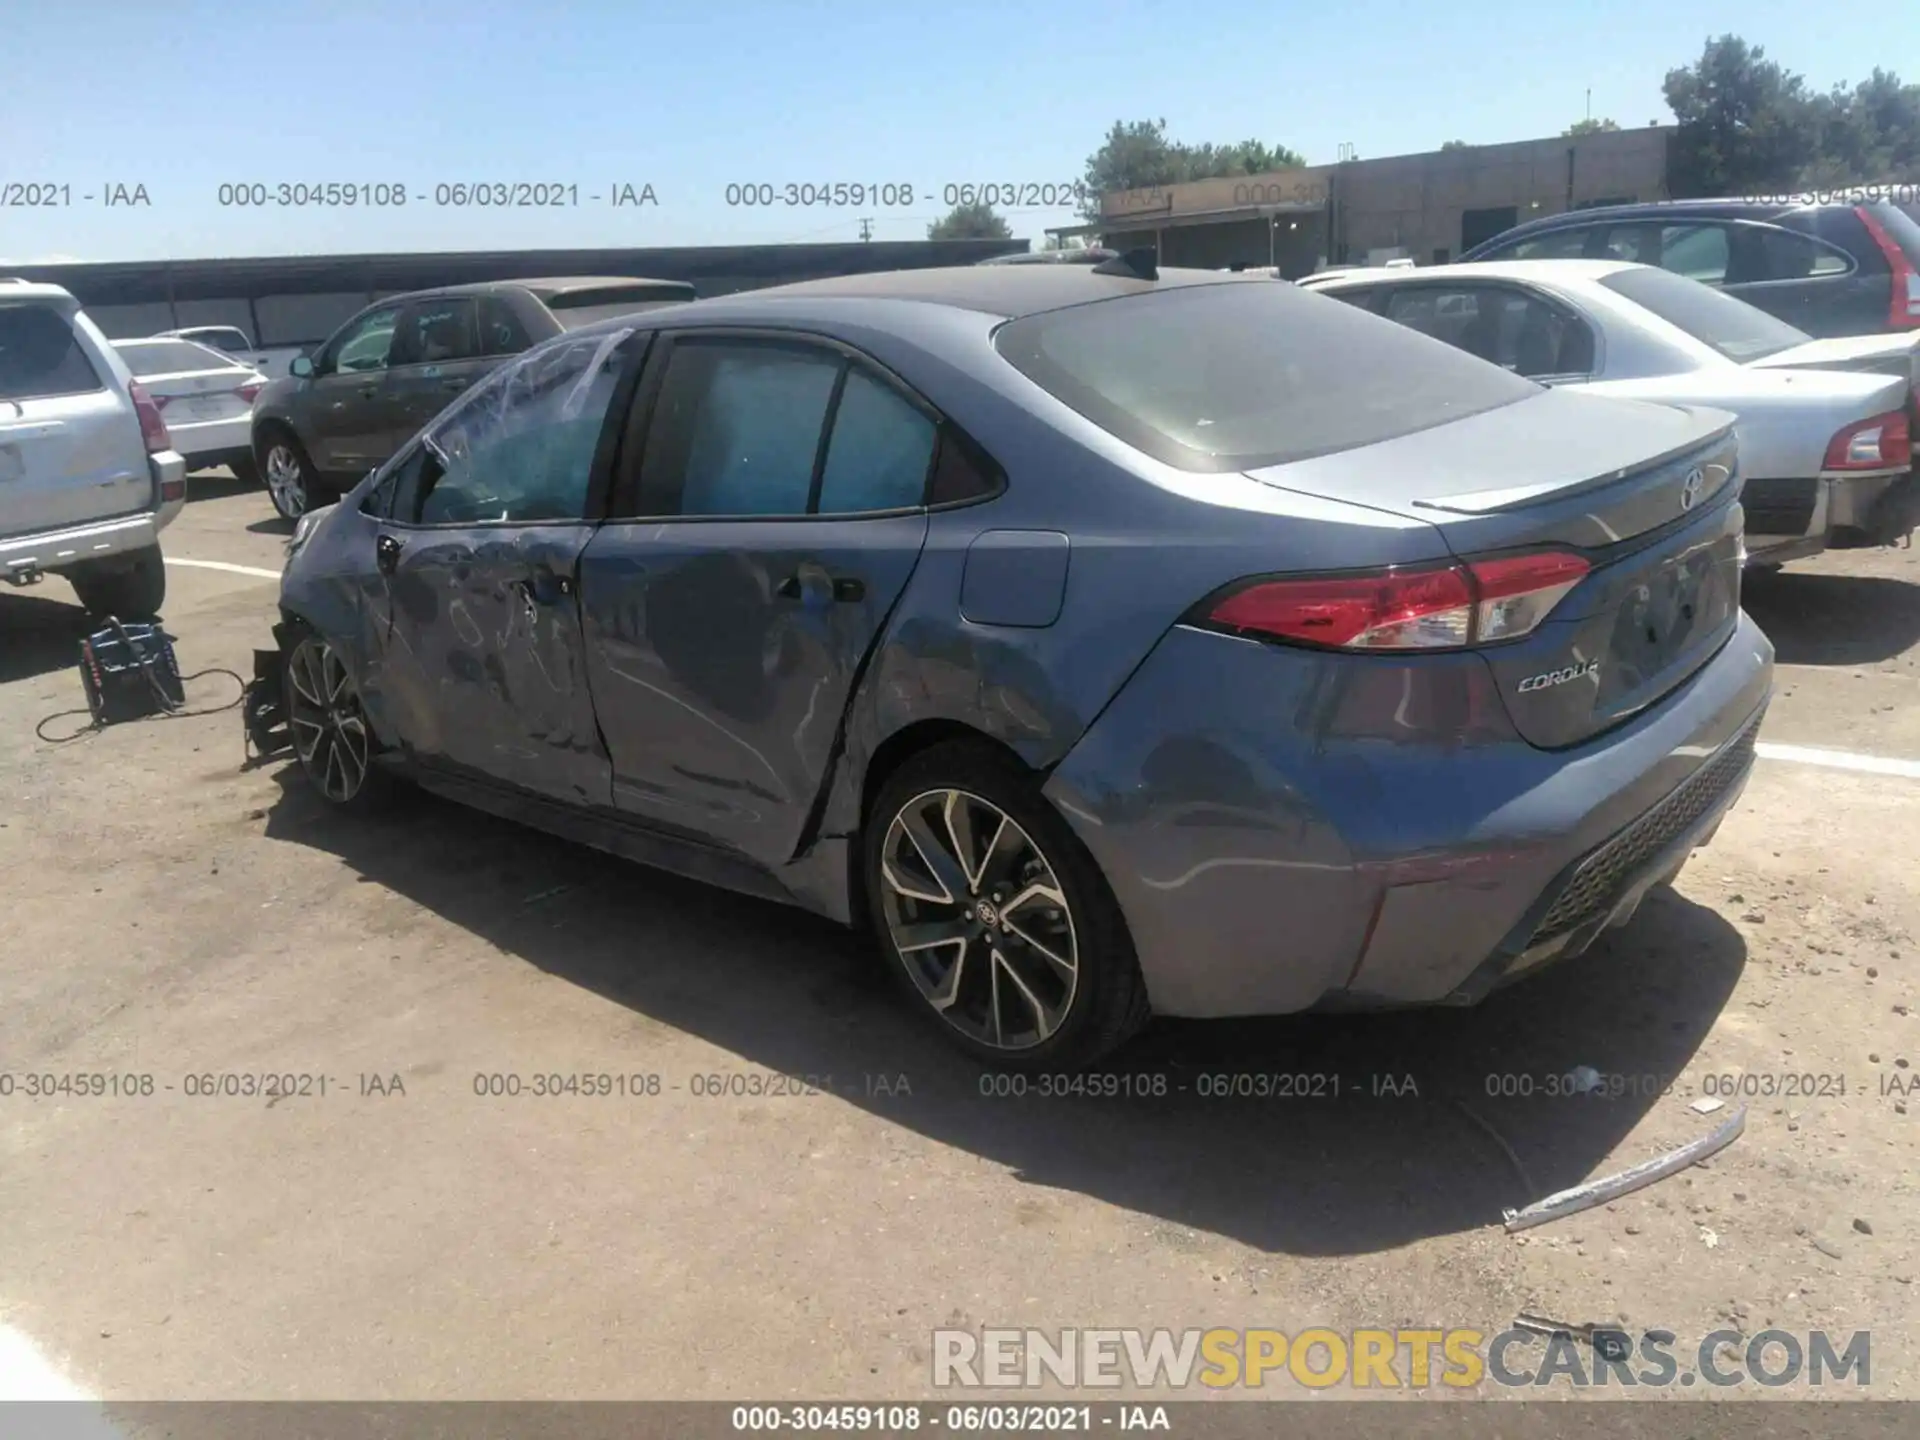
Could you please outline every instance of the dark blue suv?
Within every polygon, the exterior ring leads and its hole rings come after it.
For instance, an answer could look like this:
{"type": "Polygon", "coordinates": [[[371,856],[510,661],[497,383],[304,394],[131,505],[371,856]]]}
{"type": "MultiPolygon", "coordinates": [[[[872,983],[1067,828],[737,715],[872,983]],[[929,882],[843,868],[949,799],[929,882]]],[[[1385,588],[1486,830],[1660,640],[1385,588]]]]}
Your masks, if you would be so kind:
{"type": "Polygon", "coordinates": [[[1716,286],[1817,337],[1920,330],[1920,223],[1886,199],[1778,196],[1749,199],[1671,201],[1589,208],[1538,219],[1512,228],[1466,252],[1463,261],[1570,258],[1611,258],[1658,266],[1716,286]]]}

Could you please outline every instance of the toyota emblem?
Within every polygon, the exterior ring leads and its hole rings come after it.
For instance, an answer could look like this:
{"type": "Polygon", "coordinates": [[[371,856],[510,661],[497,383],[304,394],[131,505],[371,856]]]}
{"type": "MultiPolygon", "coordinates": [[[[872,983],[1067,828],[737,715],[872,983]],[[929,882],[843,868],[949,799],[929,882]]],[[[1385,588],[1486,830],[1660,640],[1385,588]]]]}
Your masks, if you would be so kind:
{"type": "Polygon", "coordinates": [[[1696,467],[1690,470],[1685,477],[1680,496],[1680,505],[1683,512],[1691,510],[1697,501],[1703,486],[1704,478],[1702,470],[1696,467]]]}

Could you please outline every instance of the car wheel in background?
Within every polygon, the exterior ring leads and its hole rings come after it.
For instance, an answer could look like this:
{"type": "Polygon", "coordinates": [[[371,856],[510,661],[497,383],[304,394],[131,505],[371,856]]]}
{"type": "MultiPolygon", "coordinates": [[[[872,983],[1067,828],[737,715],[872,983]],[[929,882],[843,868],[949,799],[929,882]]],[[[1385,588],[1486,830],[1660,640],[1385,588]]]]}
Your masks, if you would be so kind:
{"type": "Polygon", "coordinates": [[[297,440],[286,430],[274,429],[265,434],[257,447],[258,466],[275,510],[285,520],[296,521],[316,504],[316,491],[312,468],[297,440]]]}
{"type": "Polygon", "coordinates": [[[959,1046],[990,1065],[1015,1070],[1072,1070],[1085,1067],[1122,1044],[1148,1017],[1147,995],[1124,919],[1093,859],[1018,763],[983,744],[952,741],[908,760],[883,786],[863,831],[862,859],[872,927],[891,966],[926,1014],[959,1046]]]}
{"type": "Polygon", "coordinates": [[[112,616],[122,620],[149,620],[157,617],[166,597],[166,573],[160,547],[154,546],[127,554],[84,564],[68,572],[68,578],[84,608],[93,616],[112,616]]]}
{"type": "Polygon", "coordinates": [[[317,634],[303,634],[287,654],[284,672],[286,716],[297,762],[312,788],[332,806],[345,810],[365,811],[375,808],[389,796],[392,778],[374,762],[379,748],[348,669],[338,651],[317,634]]]}

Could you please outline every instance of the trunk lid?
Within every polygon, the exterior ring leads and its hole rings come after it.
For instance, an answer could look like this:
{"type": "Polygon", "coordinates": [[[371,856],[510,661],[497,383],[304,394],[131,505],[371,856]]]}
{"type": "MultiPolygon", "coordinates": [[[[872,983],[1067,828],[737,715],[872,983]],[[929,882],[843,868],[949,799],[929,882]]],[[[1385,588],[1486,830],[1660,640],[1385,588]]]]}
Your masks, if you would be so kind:
{"type": "Polygon", "coordinates": [[[1555,749],[1578,745],[1647,709],[1687,680],[1722,646],[1737,624],[1743,545],[1732,415],[1711,409],[1655,405],[1549,389],[1534,398],[1383,443],[1249,473],[1266,484],[1426,520],[1462,561],[1543,548],[1578,551],[1592,569],[1530,636],[1481,647],[1517,731],[1538,747],[1555,749]]]}
{"type": "Polygon", "coordinates": [[[1920,392],[1920,334],[1883,334],[1839,337],[1811,341],[1749,363],[1748,369],[1779,369],[1856,371],[1899,376],[1920,392]]]}

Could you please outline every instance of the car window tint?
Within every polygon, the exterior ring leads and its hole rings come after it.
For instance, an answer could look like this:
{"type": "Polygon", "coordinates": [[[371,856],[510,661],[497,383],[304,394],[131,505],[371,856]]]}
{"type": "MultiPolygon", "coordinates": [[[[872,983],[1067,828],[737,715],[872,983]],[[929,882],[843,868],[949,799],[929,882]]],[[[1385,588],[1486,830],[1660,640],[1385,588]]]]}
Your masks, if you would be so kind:
{"type": "Polygon", "coordinates": [[[98,391],[104,386],[65,318],[53,309],[38,305],[0,306],[0,400],[18,401],[98,391]]]}
{"type": "Polygon", "coordinates": [[[1165,463],[1202,474],[1261,467],[1392,439],[1528,398],[1539,388],[1381,318],[1292,285],[1230,279],[1156,290],[1042,312],[1008,322],[994,336],[1000,354],[1031,379],[1102,428],[1165,463]]]}
{"type": "Polygon", "coordinates": [[[935,422],[885,384],[856,368],[849,371],[837,408],[822,474],[817,508],[820,513],[843,513],[907,508],[922,505],[937,437],[935,422]]]}
{"type": "Polygon", "coordinates": [[[1657,225],[1645,223],[1610,224],[1601,232],[1598,258],[1657,265],[1660,261],[1661,230],[1657,225]]]}
{"type": "Polygon", "coordinates": [[[687,515],[805,515],[827,410],[844,362],[836,355],[815,349],[752,343],[687,340],[675,344],[656,407],[644,468],[678,488],[678,512],[687,515]]]}
{"type": "Polygon", "coordinates": [[[1733,267],[1729,277],[1732,282],[1798,280],[1847,274],[1853,268],[1847,257],[1836,250],[1790,230],[1765,227],[1750,230],[1751,243],[1746,249],[1746,264],[1733,267]]]}
{"type": "Polygon", "coordinates": [[[1387,317],[1528,378],[1588,373],[1593,363],[1593,337],[1588,327],[1575,316],[1541,298],[1505,287],[1459,287],[1417,286],[1389,292],[1387,317]]]}
{"type": "Polygon", "coordinates": [[[1501,254],[1502,259],[1530,260],[1564,258],[1582,258],[1590,230],[1581,226],[1555,230],[1520,241],[1501,254]]]}
{"type": "Polygon", "coordinates": [[[517,354],[529,347],[532,342],[527,330],[509,302],[497,296],[482,296],[479,302],[479,318],[480,324],[479,353],[483,355],[517,354]]]}
{"type": "Polygon", "coordinates": [[[1661,227],[1659,263],[1663,268],[1701,283],[1716,285],[1726,281],[1730,257],[1728,232],[1722,225],[1674,224],[1661,227]]]}
{"type": "Polygon", "coordinates": [[[480,353],[477,342],[474,300],[462,297],[418,302],[407,312],[394,348],[394,363],[399,364],[440,364],[472,358],[480,353]]]}
{"type": "Polygon", "coordinates": [[[383,370],[387,367],[399,311],[397,307],[374,312],[355,324],[333,348],[331,369],[341,372],[359,372],[383,370]]]}
{"type": "Polygon", "coordinates": [[[414,485],[422,497],[410,505],[396,505],[396,514],[412,513],[424,525],[575,520],[585,515],[595,452],[635,332],[624,329],[539,348],[495,374],[423,437],[430,454],[423,478],[414,485]]]}

